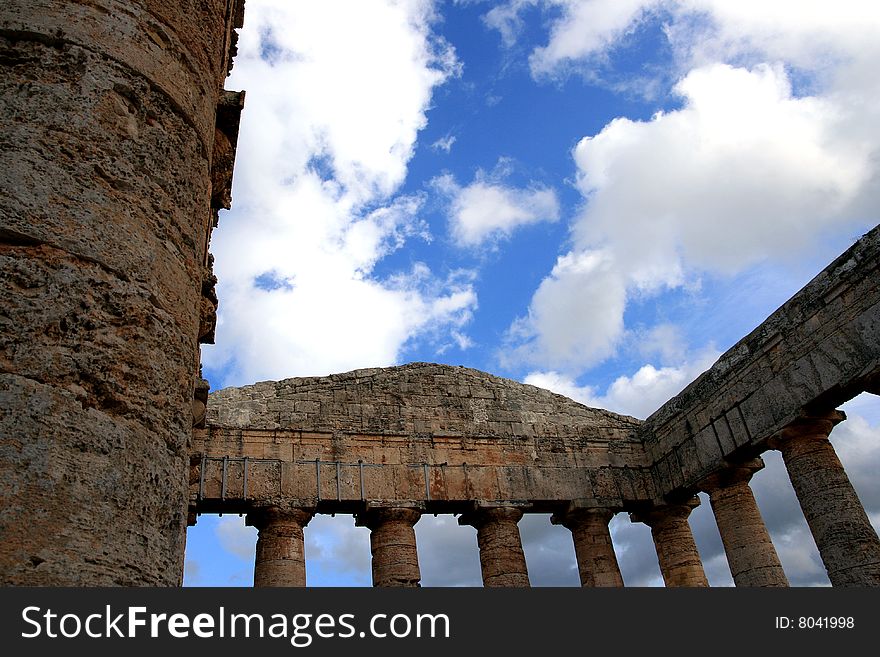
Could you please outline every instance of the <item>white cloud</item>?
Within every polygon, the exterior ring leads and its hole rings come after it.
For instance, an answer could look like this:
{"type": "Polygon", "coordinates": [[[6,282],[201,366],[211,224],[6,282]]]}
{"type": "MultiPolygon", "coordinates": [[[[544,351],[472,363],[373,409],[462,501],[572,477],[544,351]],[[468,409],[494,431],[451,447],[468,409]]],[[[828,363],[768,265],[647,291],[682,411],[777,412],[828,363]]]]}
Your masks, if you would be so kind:
{"type": "Polygon", "coordinates": [[[235,174],[233,210],[223,216],[212,242],[220,299],[216,347],[204,348],[203,362],[226,375],[223,384],[242,384],[256,379],[321,374],[361,367],[393,364],[410,339],[462,329],[477,301],[471,283],[456,275],[436,276],[421,264],[379,279],[374,273],[377,263],[412,239],[431,239],[420,217],[422,197],[393,197],[402,182],[435,87],[460,71],[451,46],[432,37],[433,5],[429,0],[403,3],[388,1],[291,3],[280,0],[250,0],[229,87],[247,89],[235,174]]]}
{"type": "Polygon", "coordinates": [[[610,243],[636,286],[677,285],[686,266],[731,273],[778,253],[799,252],[826,229],[857,221],[852,212],[871,180],[874,164],[871,153],[880,143],[855,142],[842,133],[843,111],[830,100],[816,97],[794,97],[784,68],[761,65],[751,70],[716,64],[692,71],[675,88],[685,101],[682,109],[658,115],[646,122],[615,119],[596,136],[583,139],[574,150],[580,188],[589,205],[574,229],[576,243],[584,248],[610,243]]]}
{"type": "Polygon", "coordinates": [[[254,560],[258,532],[255,528],[245,525],[244,519],[236,515],[227,515],[218,519],[215,531],[222,548],[241,559],[249,561],[254,560]]]}
{"type": "Polygon", "coordinates": [[[509,47],[516,42],[523,27],[523,22],[519,14],[527,8],[539,4],[539,0],[511,0],[507,4],[497,4],[485,14],[483,18],[484,22],[488,27],[498,30],[505,45],[509,47]]]}
{"type": "Polygon", "coordinates": [[[631,376],[619,376],[602,395],[594,386],[579,386],[572,376],[553,371],[532,372],[525,377],[524,382],[556,392],[588,406],[601,408],[642,419],[646,418],[668,400],[675,396],[715,362],[720,354],[712,348],[706,348],[691,359],[677,366],[656,367],[651,364],[644,365],[631,376]]]}
{"type": "Polygon", "coordinates": [[[556,222],[559,217],[559,203],[555,190],[533,182],[528,188],[522,189],[506,185],[504,179],[505,162],[503,158],[495,172],[488,174],[481,170],[477,172],[474,182],[466,186],[459,185],[451,174],[441,175],[432,181],[434,187],[448,197],[450,205],[449,212],[450,231],[457,244],[464,247],[476,247],[490,240],[509,236],[516,228],[540,222],[556,222]]]}
{"type": "Polygon", "coordinates": [[[529,61],[533,75],[538,76],[554,73],[557,68],[569,62],[591,56],[598,51],[606,49],[637,22],[644,12],[658,4],[661,0],[551,0],[545,3],[561,9],[562,15],[552,26],[548,44],[533,51],[529,61]]]}
{"type": "MultiPolygon", "coordinates": [[[[557,265],[535,292],[528,317],[512,324],[509,360],[555,370],[564,361],[575,374],[613,354],[624,333],[623,315],[630,299],[694,284],[706,272],[730,277],[766,260],[793,261],[829,234],[866,229],[874,221],[880,202],[880,82],[872,70],[880,55],[880,11],[875,3],[725,2],[710,0],[620,2],[548,0],[542,4],[562,11],[551,27],[549,43],[531,54],[542,72],[563,71],[576,60],[586,65],[622,44],[621,37],[644,19],[665,16],[666,31],[684,74],[674,87],[682,107],[640,121],[617,117],[595,135],[583,138],[573,152],[584,208],[572,225],[572,250],[559,262],[579,262],[601,251],[607,266],[590,275],[557,265]],[[603,287],[604,317],[596,317],[589,297],[578,290],[583,287],[603,287]],[[570,318],[593,336],[579,341],[560,329],[570,318]],[[608,9],[603,19],[590,23],[589,16],[608,9]],[[793,74],[803,89],[794,89],[793,74]]],[[[527,4],[513,2],[502,6],[517,15],[527,4]]]]}
{"type": "Polygon", "coordinates": [[[825,0],[740,0],[733,2],[726,0],[510,0],[492,8],[483,18],[488,26],[499,31],[505,44],[510,47],[518,40],[524,24],[520,14],[537,5],[556,16],[550,22],[547,44],[534,48],[529,59],[533,76],[564,74],[579,66],[588,68],[602,65],[608,52],[616,47],[645,20],[660,21],[681,66],[690,66],[733,59],[772,61],[785,60],[801,68],[818,69],[837,65],[852,57],[864,61],[878,48],[876,36],[880,27],[880,13],[874,0],[844,0],[830,4],[825,0]]]}
{"type": "Polygon", "coordinates": [[[432,143],[431,146],[432,149],[439,152],[450,153],[457,138],[453,135],[449,134],[432,143]]]}
{"type": "Polygon", "coordinates": [[[640,355],[647,359],[657,356],[662,364],[666,364],[685,361],[686,351],[686,342],[680,327],[669,323],[662,323],[645,330],[641,330],[634,333],[633,338],[636,343],[636,347],[640,355]]]}
{"type": "Polygon", "coordinates": [[[508,345],[501,355],[502,363],[519,362],[563,370],[567,372],[578,371],[612,354],[623,331],[623,312],[626,298],[625,279],[616,264],[613,256],[606,251],[596,250],[569,254],[559,257],[550,275],[544,279],[533,296],[526,316],[517,319],[508,332],[508,345]]]}

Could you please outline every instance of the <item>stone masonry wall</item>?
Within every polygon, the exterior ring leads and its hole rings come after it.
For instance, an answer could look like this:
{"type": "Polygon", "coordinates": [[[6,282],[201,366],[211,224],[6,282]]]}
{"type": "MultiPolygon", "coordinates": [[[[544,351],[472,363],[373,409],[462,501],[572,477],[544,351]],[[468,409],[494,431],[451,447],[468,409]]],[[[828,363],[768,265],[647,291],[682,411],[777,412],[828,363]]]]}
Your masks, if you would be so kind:
{"type": "Polygon", "coordinates": [[[361,501],[425,504],[436,510],[466,510],[475,500],[528,502],[533,510],[556,510],[572,499],[585,499],[613,509],[650,501],[655,494],[642,447],[632,436],[639,423],[636,419],[588,407],[551,392],[462,367],[417,363],[404,366],[364,370],[325,377],[293,379],[222,390],[210,395],[206,432],[196,432],[190,495],[195,510],[246,508],[252,502],[319,501],[328,512],[355,509],[361,501]],[[247,491],[244,482],[244,456],[249,459],[247,491]]]}
{"type": "Polygon", "coordinates": [[[689,497],[697,488],[697,482],[729,461],[744,460],[765,450],[767,440],[804,414],[826,413],[865,390],[877,392],[880,370],[880,229],[878,225],[844,253],[746,337],[725,353],[709,370],[649,417],[638,431],[654,464],[657,488],[668,497],[689,497]]]}
{"type": "Polygon", "coordinates": [[[5,0],[0,6],[0,190],[0,502],[0,572],[6,584],[101,585],[177,585],[181,580],[186,518],[186,474],[192,423],[192,397],[197,375],[201,301],[212,212],[211,164],[218,99],[230,64],[234,25],[241,16],[241,0],[5,0]]]}

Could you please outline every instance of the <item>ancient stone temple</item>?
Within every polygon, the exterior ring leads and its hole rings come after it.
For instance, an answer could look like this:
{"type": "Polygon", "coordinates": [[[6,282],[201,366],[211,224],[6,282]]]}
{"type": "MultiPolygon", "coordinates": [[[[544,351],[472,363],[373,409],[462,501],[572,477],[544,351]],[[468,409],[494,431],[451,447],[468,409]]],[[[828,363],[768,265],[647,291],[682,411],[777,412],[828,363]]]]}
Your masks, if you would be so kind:
{"type": "Polygon", "coordinates": [[[423,513],[453,513],[476,529],[485,586],[529,586],[529,579],[517,524],[524,513],[552,513],[552,521],[570,529],[583,586],[619,586],[623,584],[607,523],[621,510],[650,527],[666,586],[708,586],[688,520],[702,490],[709,497],[736,586],[788,586],[788,582],[748,483],[767,449],[779,450],[833,586],[880,586],[880,542],[827,437],[834,425],[846,418],[835,407],[864,391],[877,392],[880,367],[880,230],[877,226],[756,329],[728,351],[711,368],[644,422],[582,405],[547,391],[466,368],[423,363],[314,378],[291,379],[222,390],[210,396],[206,427],[195,431],[190,465],[190,522],[200,513],[239,512],[259,530],[255,570],[256,585],[305,585],[303,529],[315,513],[354,513],[357,523],[370,529],[374,586],[416,586],[420,579],[414,527],[423,513]]]}
{"type": "Polygon", "coordinates": [[[243,93],[223,91],[243,16],[243,0],[5,0],[0,6],[0,356],[0,583],[10,585],[180,585],[186,527],[204,513],[242,513],[259,531],[255,568],[257,586],[305,585],[304,529],[315,513],[350,513],[370,531],[374,585],[415,586],[421,581],[413,527],[424,513],[452,513],[476,529],[485,586],[529,586],[518,525],[523,514],[541,512],[571,531],[583,586],[623,585],[607,522],[618,511],[650,526],[664,580],[668,586],[705,586],[707,582],[687,520],[701,490],[708,494],[737,586],[786,586],[787,581],[748,484],[765,450],[779,450],[833,585],[880,585],[880,543],[827,437],[833,426],[845,419],[838,406],[862,392],[880,393],[880,226],[864,236],[699,378],[643,422],[582,405],[547,391],[465,368],[421,363],[227,389],[210,395],[199,373],[199,343],[213,341],[216,304],[209,243],[220,209],[228,207],[243,93]]]}

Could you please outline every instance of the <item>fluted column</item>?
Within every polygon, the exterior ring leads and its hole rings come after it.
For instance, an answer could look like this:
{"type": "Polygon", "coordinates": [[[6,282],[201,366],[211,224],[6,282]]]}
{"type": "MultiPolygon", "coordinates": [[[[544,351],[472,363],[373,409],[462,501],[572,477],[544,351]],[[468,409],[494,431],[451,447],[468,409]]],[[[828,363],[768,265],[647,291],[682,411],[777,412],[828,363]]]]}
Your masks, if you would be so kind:
{"type": "Polygon", "coordinates": [[[256,549],[254,580],[254,587],[305,587],[306,579],[303,529],[315,514],[312,509],[281,509],[274,506],[249,512],[246,519],[247,524],[256,527],[259,531],[256,549]]]}
{"type": "Polygon", "coordinates": [[[480,507],[459,517],[459,524],[475,526],[477,534],[483,583],[485,587],[529,587],[530,583],[518,525],[523,513],[520,509],[513,507],[480,507]]]}
{"type": "Polygon", "coordinates": [[[609,509],[593,508],[571,508],[564,513],[554,514],[551,518],[552,524],[561,524],[570,530],[572,534],[582,587],[620,587],[624,585],[608,527],[609,522],[614,514],[609,509]]]}
{"type": "Polygon", "coordinates": [[[413,508],[370,508],[356,516],[356,525],[368,527],[371,531],[370,539],[371,545],[373,587],[420,587],[420,575],[414,526],[421,517],[421,511],[413,508]]]}
{"type": "Polygon", "coordinates": [[[666,587],[707,587],[708,583],[688,520],[691,511],[699,505],[699,499],[695,497],[683,504],[671,504],[642,513],[630,515],[633,521],[646,523],[651,529],[661,571],[666,587]]]}
{"type": "Polygon", "coordinates": [[[880,586],[880,541],[866,514],[828,437],[834,425],[846,418],[842,412],[835,411],[820,417],[803,417],[793,423],[768,442],[769,447],[780,450],[793,486],[833,586],[880,586]]]}
{"type": "Polygon", "coordinates": [[[763,461],[755,459],[746,463],[731,466],[710,476],[701,483],[701,488],[708,493],[734,582],[737,587],[788,587],[788,581],[749,485],[753,473],[764,467],[763,461]]]}

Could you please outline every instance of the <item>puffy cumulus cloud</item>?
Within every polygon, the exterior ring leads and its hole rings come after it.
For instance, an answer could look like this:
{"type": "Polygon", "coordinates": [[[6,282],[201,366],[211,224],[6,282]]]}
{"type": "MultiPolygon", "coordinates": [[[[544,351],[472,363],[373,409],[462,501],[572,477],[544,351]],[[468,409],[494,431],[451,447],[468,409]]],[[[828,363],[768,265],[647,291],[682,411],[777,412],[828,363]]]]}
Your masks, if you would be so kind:
{"type": "Polygon", "coordinates": [[[683,390],[687,385],[710,367],[720,355],[714,348],[708,347],[680,365],[657,367],[651,364],[644,365],[631,376],[623,375],[614,380],[602,395],[594,385],[579,386],[574,377],[555,371],[537,371],[526,375],[524,382],[561,394],[588,406],[601,408],[642,419],[646,418],[663,404],[683,390]]]}
{"type": "Polygon", "coordinates": [[[450,231],[456,243],[463,247],[476,247],[489,241],[507,237],[519,227],[545,221],[554,222],[559,219],[559,203],[555,190],[533,182],[528,188],[520,189],[505,184],[503,171],[505,167],[503,160],[491,175],[479,169],[473,182],[462,187],[451,174],[441,175],[432,181],[433,187],[446,196],[449,202],[449,219],[450,231]]]}
{"type": "Polygon", "coordinates": [[[488,10],[484,17],[485,24],[499,31],[505,44],[510,47],[518,40],[524,23],[521,14],[533,7],[541,7],[552,15],[547,43],[534,48],[528,61],[535,77],[568,73],[573,69],[600,66],[610,50],[620,46],[624,39],[646,21],[662,21],[664,32],[682,68],[711,61],[742,60],[786,61],[801,68],[822,69],[857,60],[865,62],[878,50],[876,35],[880,26],[880,14],[873,0],[842,0],[831,5],[824,0],[745,0],[734,2],[726,0],[509,0],[488,10]]]}
{"type": "Polygon", "coordinates": [[[536,76],[552,74],[568,63],[589,57],[606,49],[633,27],[648,10],[659,4],[661,0],[550,0],[545,3],[561,10],[561,16],[553,23],[548,44],[535,49],[529,59],[531,71],[536,76]]]}
{"type": "Polygon", "coordinates": [[[665,0],[658,5],[669,12],[671,21],[667,30],[670,40],[681,51],[684,61],[714,61],[733,58],[750,59],[758,58],[774,61],[784,60],[799,68],[821,70],[852,65],[856,60],[875,59],[880,46],[876,38],[880,25],[880,13],[874,0],[842,0],[831,5],[823,0],[776,0],[772,2],[757,0],[743,0],[733,3],[722,0],[665,0]],[[698,22],[693,20],[698,15],[708,20],[698,22]]]}
{"type": "Polygon", "coordinates": [[[691,71],[675,88],[685,101],[682,109],[656,116],[644,122],[616,119],[595,136],[582,139],[574,151],[579,187],[589,203],[574,230],[576,242],[584,247],[611,244],[635,286],[679,285],[685,267],[731,273],[780,252],[797,252],[828,229],[858,224],[863,220],[854,209],[873,182],[873,155],[880,143],[878,135],[873,143],[850,139],[841,123],[846,113],[828,98],[794,97],[784,68],[760,65],[750,70],[717,64],[691,71]]]}
{"type": "Polygon", "coordinates": [[[572,373],[597,362],[613,353],[623,331],[623,313],[626,301],[626,281],[610,252],[602,250],[572,253],[559,257],[550,275],[543,280],[531,300],[527,315],[516,320],[507,332],[505,349],[499,354],[503,364],[524,363],[557,369],[572,373]]]}
{"type": "Polygon", "coordinates": [[[204,364],[225,376],[221,384],[240,384],[258,379],[313,374],[392,364],[411,339],[435,337],[454,329],[460,336],[477,301],[472,284],[461,272],[437,275],[418,262],[409,270],[377,277],[375,265],[410,240],[431,238],[419,217],[424,199],[418,196],[393,196],[403,181],[434,88],[459,71],[453,48],[432,36],[433,6],[429,0],[403,3],[386,0],[292,3],[279,0],[253,0],[249,6],[229,87],[247,89],[235,174],[233,211],[224,214],[212,240],[221,301],[215,347],[204,349],[204,364]]]}
{"type": "MultiPolygon", "coordinates": [[[[792,261],[833,232],[864,230],[874,222],[880,202],[880,80],[869,72],[880,57],[880,12],[874,3],[850,1],[832,5],[820,2],[732,3],[710,0],[672,0],[612,3],[616,8],[586,31],[581,19],[606,8],[604,0],[546,1],[560,12],[550,28],[550,42],[531,55],[543,71],[562,70],[573,61],[588,62],[626,44],[622,36],[647,19],[667,21],[665,30],[684,73],[672,89],[682,106],[638,121],[620,117],[608,123],[598,134],[584,137],[573,150],[578,186],[586,203],[572,224],[572,248],[536,290],[528,318],[511,325],[512,354],[526,355],[525,363],[553,370],[563,360],[573,369],[589,366],[612,354],[624,331],[623,315],[629,300],[696,283],[704,273],[732,276],[768,259],[792,261]],[[605,317],[584,323],[583,332],[599,331],[590,344],[554,334],[570,315],[590,316],[590,303],[582,293],[566,299],[553,292],[588,285],[581,270],[559,265],[591,258],[599,251],[608,265],[591,276],[593,287],[613,279],[604,289],[605,317]],[[525,341],[545,345],[542,349],[519,349],[525,341]]],[[[504,4],[516,16],[531,3],[504,4]]]]}

